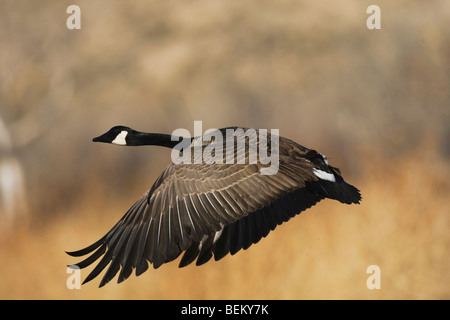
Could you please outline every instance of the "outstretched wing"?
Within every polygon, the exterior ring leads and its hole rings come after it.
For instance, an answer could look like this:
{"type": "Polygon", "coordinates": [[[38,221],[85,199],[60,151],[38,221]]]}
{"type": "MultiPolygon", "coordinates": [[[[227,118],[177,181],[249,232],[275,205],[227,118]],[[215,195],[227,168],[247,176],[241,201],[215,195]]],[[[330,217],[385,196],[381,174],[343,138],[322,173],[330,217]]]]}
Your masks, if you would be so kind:
{"type": "Polygon", "coordinates": [[[99,286],[102,286],[108,282],[119,272],[118,282],[126,280],[135,268],[137,276],[147,270],[149,261],[156,268],[162,264],[174,260],[184,251],[180,266],[185,266],[197,259],[197,264],[206,263],[213,255],[217,261],[228,253],[233,254],[243,248],[245,249],[265,236],[278,225],[326,197],[337,199],[346,203],[359,202],[360,198],[358,190],[344,182],[336,168],[320,165],[314,158],[318,154],[311,150],[303,150],[292,144],[287,140],[281,140],[283,144],[280,148],[278,173],[271,175],[261,175],[262,164],[170,164],[155,182],[151,189],[140,198],[105,236],[87,248],[69,254],[73,256],[81,256],[92,253],[88,258],[76,265],[81,268],[87,267],[101,257],[100,261],[84,281],[85,283],[93,279],[109,264],[108,268],[99,286]],[[337,178],[334,182],[319,178],[313,169],[325,171],[337,178]]]}

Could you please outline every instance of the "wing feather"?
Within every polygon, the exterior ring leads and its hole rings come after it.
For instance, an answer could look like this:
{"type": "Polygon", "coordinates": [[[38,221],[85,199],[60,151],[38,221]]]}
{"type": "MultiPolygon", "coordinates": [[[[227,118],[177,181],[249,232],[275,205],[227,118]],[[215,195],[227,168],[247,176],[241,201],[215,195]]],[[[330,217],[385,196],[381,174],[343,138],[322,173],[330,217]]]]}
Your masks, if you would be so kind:
{"type": "Polygon", "coordinates": [[[184,251],[180,266],[188,265],[197,259],[197,265],[205,263],[213,257],[217,261],[229,253],[233,254],[258,242],[277,226],[326,197],[334,198],[346,203],[359,202],[360,196],[357,189],[345,183],[335,168],[329,170],[338,177],[336,184],[320,180],[311,169],[317,166],[304,156],[309,150],[286,139],[281,139],[278,172],[274,175],[260,175],[260,169],[264,167],[260,163],[252,164],[212,164],[208,165],[196,164],[170,164],[157,179],[151,189],[142,196],[107,234],[92,245],[69,254],[76,257],[91,254],[77,265],[81,268],[89,266],[102,257],[100,261],[85,279],[84,284],[96,277],[110,264],[99,286],[104,285],[119,272],[118,282],[127,279],[135,268],[137,276],[147,270],[149,261],[155,269],[164,263],[174,260],[184,251]]]}

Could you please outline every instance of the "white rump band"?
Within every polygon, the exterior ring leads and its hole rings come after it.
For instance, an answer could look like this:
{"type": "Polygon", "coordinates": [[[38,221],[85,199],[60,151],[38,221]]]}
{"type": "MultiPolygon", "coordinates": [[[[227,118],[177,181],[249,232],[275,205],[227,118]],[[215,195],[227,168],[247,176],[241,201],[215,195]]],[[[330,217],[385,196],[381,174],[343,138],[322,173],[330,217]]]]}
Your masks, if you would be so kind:
{"type": "Polygon", "coordinates": [[[313,172],[318,178],[329,181],[333,182],[337,182],[336,181],[334,174],[330,173],[314,168],[313,167],[313,172]]]}

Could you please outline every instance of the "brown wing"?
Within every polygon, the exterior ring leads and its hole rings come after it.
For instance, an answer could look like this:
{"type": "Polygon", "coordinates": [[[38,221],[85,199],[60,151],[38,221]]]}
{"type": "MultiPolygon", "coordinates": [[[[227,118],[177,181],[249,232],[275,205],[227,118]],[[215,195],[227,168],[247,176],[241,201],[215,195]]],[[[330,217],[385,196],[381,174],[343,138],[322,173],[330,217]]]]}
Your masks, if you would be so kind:
{"type": "Polygon", "coordinates": [[[97,250],[85,260],[77,264],[82,269],[103,256],[100,261],[84,282],[85,283],[96,277],[109,263],[110,265],[99,286],[102,286],[112,279],[121,268],[117,282],[125,280],[134,270],[138,276],[147,269],[149,261],[156,268],[162,264],[176,259],[181,253],[185,252],[179,266],[184,266],[192,262],[197,258],[197,264],[206,263],[213,255],[217,261],[228,253],[232,254],[257,242],[279,224],[326,197],[326,188],[331,195],[333,189],[326,184],[316,184],[321,181],[311,170],[318,165],[305,157],[309,150],[300,148],[285,139],[280,141],[279,168],[275,175],[261,175],[262,164],[170,164],[155,182],[151,189],[138,200],[115,226],[102,238],[92,245],[79,251],[68,253],[74,256],[82,256],[97,250]]]}

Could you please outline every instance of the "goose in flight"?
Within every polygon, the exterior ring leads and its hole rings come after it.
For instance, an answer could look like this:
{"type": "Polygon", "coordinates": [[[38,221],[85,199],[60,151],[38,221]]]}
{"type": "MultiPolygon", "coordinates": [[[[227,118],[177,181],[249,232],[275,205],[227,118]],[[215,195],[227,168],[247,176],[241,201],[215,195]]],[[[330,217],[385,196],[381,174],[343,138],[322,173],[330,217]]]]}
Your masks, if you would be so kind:
{"type": "MultiPolygon", "coordinates": [[[[326,157],[291,140],[279,136],[275,138],[269,136],[266,140],[266,147],[277,141],[278,169],[272,174],[261,174],[261,170],[268,165],[259,161],[218,161],[214,162],[208,161],[208,153],[203,153],[203,161],[185,161],[178,163],[171,162],[156,180],[153,185],[102,238],[84,249],[67,253],[73,257],[90,256],[73,266],[84,268],[101,259],[82,283],[87,282],[95,278],[109,265],[100,283],[100,287],[106,284],[119,272],[118,283],[127,279],[134,270],[137,276],[146,271],[150,262],[155,269],[167,262],[174,260],[183,252],[179,266],[183,267],[195,261],[198,266],[213,258],[218,261],[229,253],[232,255],[255,244],[282,223],[326,198],[337,200],[345,204],[359,203],[361,199],[359,190],[344,181],[338,168],[329,165],[326,157]]],[[[181,138],[166,134],[143,133],[124,126],[117,126],[92,141],[129,146],[154,145],[166,147],[181,153],[180,144],[181,138]]],[[[224,135],[230,129],[235,133],[231,138],[243,142],[246,148],[232,148],[231,157],[249,160],[251,146],[262,147],[261,131],[247,136],[248,128],[231,127],[217,130],[224,135]]],[[[184,146],[183,153],[189,151],[193,160],[196,153],[194,149],[199,146],[203,151],[215,144],[215,152],[223,150],[223,160],[231,154],[226,149],[228,138],[203,141],[198,137],[193,137],[184,146]]]]}

